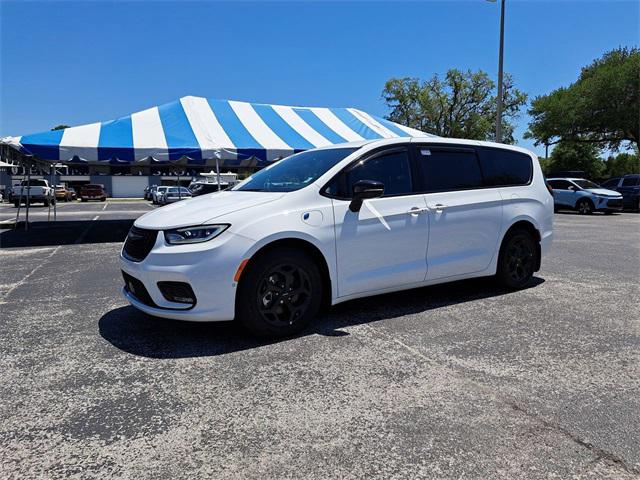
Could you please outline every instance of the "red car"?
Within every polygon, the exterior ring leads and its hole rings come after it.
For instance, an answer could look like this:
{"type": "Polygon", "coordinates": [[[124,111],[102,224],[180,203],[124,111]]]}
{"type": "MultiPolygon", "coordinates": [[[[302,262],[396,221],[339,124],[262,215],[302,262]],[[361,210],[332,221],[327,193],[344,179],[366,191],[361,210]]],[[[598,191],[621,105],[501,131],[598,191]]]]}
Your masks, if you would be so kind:
{"type": "Polygon", "coordinates": [[[85,202],[89,200],[96,200],[105,201],[107,195],[103,184],[88,184],[82,186],[80,192],[80,197],[82,202],[85,202]]]}

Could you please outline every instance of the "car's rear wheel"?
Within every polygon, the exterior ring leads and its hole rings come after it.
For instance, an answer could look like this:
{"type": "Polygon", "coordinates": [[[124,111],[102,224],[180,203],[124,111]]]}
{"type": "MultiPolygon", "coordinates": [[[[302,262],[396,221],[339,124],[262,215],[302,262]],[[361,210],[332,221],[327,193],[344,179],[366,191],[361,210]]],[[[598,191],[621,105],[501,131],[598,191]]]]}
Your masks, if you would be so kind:
{"type": "Polygon", "coordinates": [[[319,268],[308,255],[303,252],[279,248],[274,248],[252,260],[243,272],[237,293],[236,307],[237,319],[252,333],[259,336],[280,337],[293,335],[308,327],[318,312],[321,304],[322,294],[322,282],[319,268]]]}
{"type": "Polygon", "coordinates": [[[499,255],[496,277],[500,284],[510,289],[519,289],[523,288],[529,284],[535,271],[538,261],[539,249],[537,248],[536,241],[528,230],[521,229],[510,231],[503,241],[499,255]]]}
{"type": "Polygon", "coordinates": [[[585,199],[582,199],[577,202],[576,208],[579,214],[586,215],[592,214],[594,209],[593,205],[589,200],[585,199]]]}

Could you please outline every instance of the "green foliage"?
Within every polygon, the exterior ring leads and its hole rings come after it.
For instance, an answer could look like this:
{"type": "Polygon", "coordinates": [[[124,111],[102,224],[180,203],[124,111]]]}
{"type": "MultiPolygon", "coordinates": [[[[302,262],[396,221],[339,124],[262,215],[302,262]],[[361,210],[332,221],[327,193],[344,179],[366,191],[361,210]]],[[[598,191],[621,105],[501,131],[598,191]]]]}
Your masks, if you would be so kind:
{"type": "Polygon", "coordinates": [[[616,156],[611,156],[606,160],[605,177],[617,177],[632,173],[640,173],[640,158],[637,154],[625,153],[621,153],[616,156]]]}
{"type": "Polygon", "coordinates": [[[68,125],[60,124],[51,129],[52,131],[61,130],[68,128],[71,128],[68,125]]]}
{"type": "Polygon", "coordinates": [[[552,171],[552,161],[550,157],[549,158],[545,157],[538,157],[539,162],[542,170],[544,174],[548,176],[552,171]]]}
{"type": "MultiPolygon", "coordinates": [[[[484,71],[473,72],[450,69],[443,80],[437,74],[425,82],[415,78],[392,78],[386,82],[382,96],[392,111],[387,119],[410,127],[440,136],[484,140],[493,140],[495,136],[496,101],[495,84],[484,71]]],[[[514,125],[510,122],[517,117],[520,110],[527,100],[527,95],[514,87],[512,76],[507,74],[504,79],[503,102],[503,143],[514,143],[513,135],[514,125]]]]}
{"type": "Polygon", "coordinates": [[[640,51],[636,48],[620,48],[606,53],[602,57],[583,69],[578,80],[568,87],[555,90],[549,94],[537,97],[533,100],[529,114],[533,117],[525,137],[535,139],[537,144],[552,144],[564,141],[592,143],[602,148],[617,149],[623,144],[629,144],[637,147],[640,140],[640,51]]]}
{"type": "Polygon", "coordinates": [[[598,156],[599,150],[594,144],[564,141],[556,145],[551,154],[548,165],[546,165],[547,173],[551,173],[555,171],[564,171],[577,170],[586,172],[587,178],[594,179],[601,178],[605,170],[605,165],[602,159],[598,156]]]}

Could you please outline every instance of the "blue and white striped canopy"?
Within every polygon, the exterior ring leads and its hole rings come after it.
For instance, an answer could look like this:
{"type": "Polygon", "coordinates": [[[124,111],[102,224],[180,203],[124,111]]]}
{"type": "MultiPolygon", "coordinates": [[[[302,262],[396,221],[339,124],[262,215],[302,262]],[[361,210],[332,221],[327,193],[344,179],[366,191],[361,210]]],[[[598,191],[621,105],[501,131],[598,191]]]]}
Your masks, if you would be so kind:
{"type": "Polygon", "coordinates": [[[270,105],[188,96],[175,101],[114,120],[23,136],[3,139],[3,143],[10,145],[41,160],[71,162],[75,161],[125,163],[145,161],[171,162],[187,159],[189,164],[203,164],[210,160],[240,160],[252,157],[265,161],[271,160],[315,147],[360,140],[428,135],[417,130],[400,125],[353,108],[323,108],[270,105]]]}

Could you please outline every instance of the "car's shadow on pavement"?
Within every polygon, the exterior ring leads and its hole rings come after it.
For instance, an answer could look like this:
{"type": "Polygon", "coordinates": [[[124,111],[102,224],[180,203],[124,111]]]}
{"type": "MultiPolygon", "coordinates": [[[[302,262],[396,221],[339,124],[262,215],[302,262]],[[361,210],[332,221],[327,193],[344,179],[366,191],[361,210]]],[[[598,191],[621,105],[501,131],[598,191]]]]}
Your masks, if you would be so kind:
{"type": "Polygon", "coordinates": [[[69,220],[51,222],[41,221],[31,222],[28,230],[24,230],[24,222],[20,222],[18,229],[0,232],[0,245],[4,248],[16,248],[54,246],[77,244],[110,243],[123,243],[134,221],[133,219],[126,219],[104,220],[100,219],[95,221],[87,220],[67,221],[69,220]]]}
{"type": "MultiPolygon", "coordinates": [[[[116,347],[131,354],[152,358],[185,358],[222,355],[288,340],[265,340],[252,337],[235,322],[222,322],[202,323],[168,320],[149,316],[129,305],[107,312],[99,321],[99,332],[102,337],[116,347]]],[[[343,336],[348,335],[342,328],[394,318],[480,299],[499,296],[511,293],[498,287],[491,281],[481,278],[410,290],[350,301],[335,306],[316,320],[313,326],[298,336],[315,334],[330,336],[343,336]]],[[[535,288],[545,281],[535,276],[528,288],[535,288]]]]}

